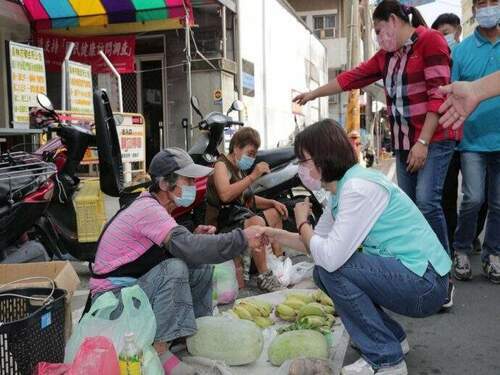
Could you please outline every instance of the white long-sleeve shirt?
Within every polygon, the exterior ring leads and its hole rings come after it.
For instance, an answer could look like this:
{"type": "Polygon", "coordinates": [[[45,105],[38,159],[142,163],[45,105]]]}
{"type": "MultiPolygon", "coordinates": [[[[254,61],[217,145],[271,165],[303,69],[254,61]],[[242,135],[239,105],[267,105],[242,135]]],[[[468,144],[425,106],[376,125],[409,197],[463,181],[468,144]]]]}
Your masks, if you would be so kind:
{"type": "Polygon", "coordinates": [[[316,265],[320,266],[329,272],[333,272],[342,266],[354,253],[362,243],[386,207],[389,201],[389,194],[383,187],[373,182],[358,178],[352,178],[345,183],[338,199],[338,210],[335,219],[332,214],[330,203],[321,216],[314,230],[314,234],[310,242],[310,251],[316,265]]]}

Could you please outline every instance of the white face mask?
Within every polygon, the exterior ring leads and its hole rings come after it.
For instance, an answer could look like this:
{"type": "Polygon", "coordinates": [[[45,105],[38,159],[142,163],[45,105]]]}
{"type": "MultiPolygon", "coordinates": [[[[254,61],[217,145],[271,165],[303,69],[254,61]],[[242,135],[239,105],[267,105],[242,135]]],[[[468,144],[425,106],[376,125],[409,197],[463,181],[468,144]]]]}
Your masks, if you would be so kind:
{"type": "Polygon", "coordinates": [[[480,27],[489,29],[495,27],[499,23],[500,19],[500,5],[495,5],[481,8],[477,8],[475,17],[480,27]]]}
{"type": "Polygon", "coordinates": [[[457,43],[455,39],[455,38],[454,34],[449,34],[445,36],[445,38],[450,49],[452,49],[457,43]]]}

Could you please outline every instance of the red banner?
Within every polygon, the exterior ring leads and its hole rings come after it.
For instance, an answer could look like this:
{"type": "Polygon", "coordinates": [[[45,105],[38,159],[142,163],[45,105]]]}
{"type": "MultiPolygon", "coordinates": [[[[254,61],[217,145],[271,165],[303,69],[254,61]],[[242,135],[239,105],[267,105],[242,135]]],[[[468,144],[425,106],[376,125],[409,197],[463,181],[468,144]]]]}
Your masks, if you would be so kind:
{"type": "Polygon", "coordinates": [[[74,37],[65,37],[49,34],[36,34],[35,39],[36,45],[43,48],[45,60],[46,70],[52,72],[59,72],[66,52],[66,47],[70,42],[74,42],[75,44],[70,60],[87,64],[92,66],[92,73],[109,73],[109,69],[98,52],[102,50],[111,62],[120,73],[131,73],[135,71],[134,65],[135,59],[135,36],[111,36],[82,38],[74,37]]]}

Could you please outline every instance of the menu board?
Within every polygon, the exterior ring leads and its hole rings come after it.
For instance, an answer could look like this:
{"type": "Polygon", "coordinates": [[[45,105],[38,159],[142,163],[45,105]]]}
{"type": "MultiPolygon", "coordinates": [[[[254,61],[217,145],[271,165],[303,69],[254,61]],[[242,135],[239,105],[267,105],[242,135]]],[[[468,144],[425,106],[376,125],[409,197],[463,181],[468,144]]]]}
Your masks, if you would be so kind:
{"type": "Polygon", "coordinates": [[[91,66],[71,61],[67,61],[67,71],[69,107],[69,111],[89,114],[93,114],[94,111],[93,106],[92,81],[91,66]]]}
{"type": "Polygon", "coordinates": [[[15,128],[28,128],[29,120],[29,108],[38,105],[36,96],[39,93],[47,94],[44,58],[44,53],[42,48],[22,44],[9,41],[10,71],[12,107],[12,121],[15,128]]]}

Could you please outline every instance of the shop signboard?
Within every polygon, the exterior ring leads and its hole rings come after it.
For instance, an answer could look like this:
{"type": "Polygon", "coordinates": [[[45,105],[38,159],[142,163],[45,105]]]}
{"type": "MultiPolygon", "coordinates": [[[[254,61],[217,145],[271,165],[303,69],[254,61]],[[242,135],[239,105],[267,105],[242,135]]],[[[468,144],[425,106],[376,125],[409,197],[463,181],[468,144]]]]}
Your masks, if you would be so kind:
{"type": "Polygon", "coordinates": [[[255,81],[254,64],[251,62],[244,59],[242,61],[242,78],[243,94],[250,97],[255,97],[255,81]]]}
{"type": "Polygon", "coordinates": [[[99,51],[102,50],[120,74],[121,73],[130,73],[134,72],[135,56],[135,36],[131,35],[111,36],[97,36],[84,38],[76,37],[67,37],[49,34],[44,34],[40,33],[35,36],[36,44],[44,49],[47,69],[50,72],[60,72],[62,63],[65,57],[66,47],[70,42],[76,43],[71,56],[71,60],[91,65],[93,73],[109,73],[109,69],[104,61],[99,55],[99,51]]]}
{"type": "Polygon", "coordinates": [[[121,124],[117,125],[117,129],[122,155],[122,160],[124,163],[139,162],[145,162],[145,123],[144,119],[141,115],[124,113],[119,115],[124,117],[121,124]]]}
{"type": "MultiPolygon", "coordinates": [[[[419,6],[434,2],[436,1],[434,0],[400,0],[400,3],[403,5],[417,7],[415,6],[419,6]]],[[[377,4],[381,2],[383,0],[378,0],[377,3],[377,4]]]]}
{"type": "Polygon", "coordinates": [[[10,79],[11,85],[12,122],[15,128],[29,128],[29,108],[38,105],[36,96],[39,93],[47,94],[44,55],[42,48],[21,44],[10,41],[9,46],[10,79]]]}
{"type": "Polygon", "coordinates": [[[91,66],[71,61],[67,61],[67,73],[69,101],[69,111],[89,114],[93,114],[94,111],[93,106],[93,92],[91,66]]]}

